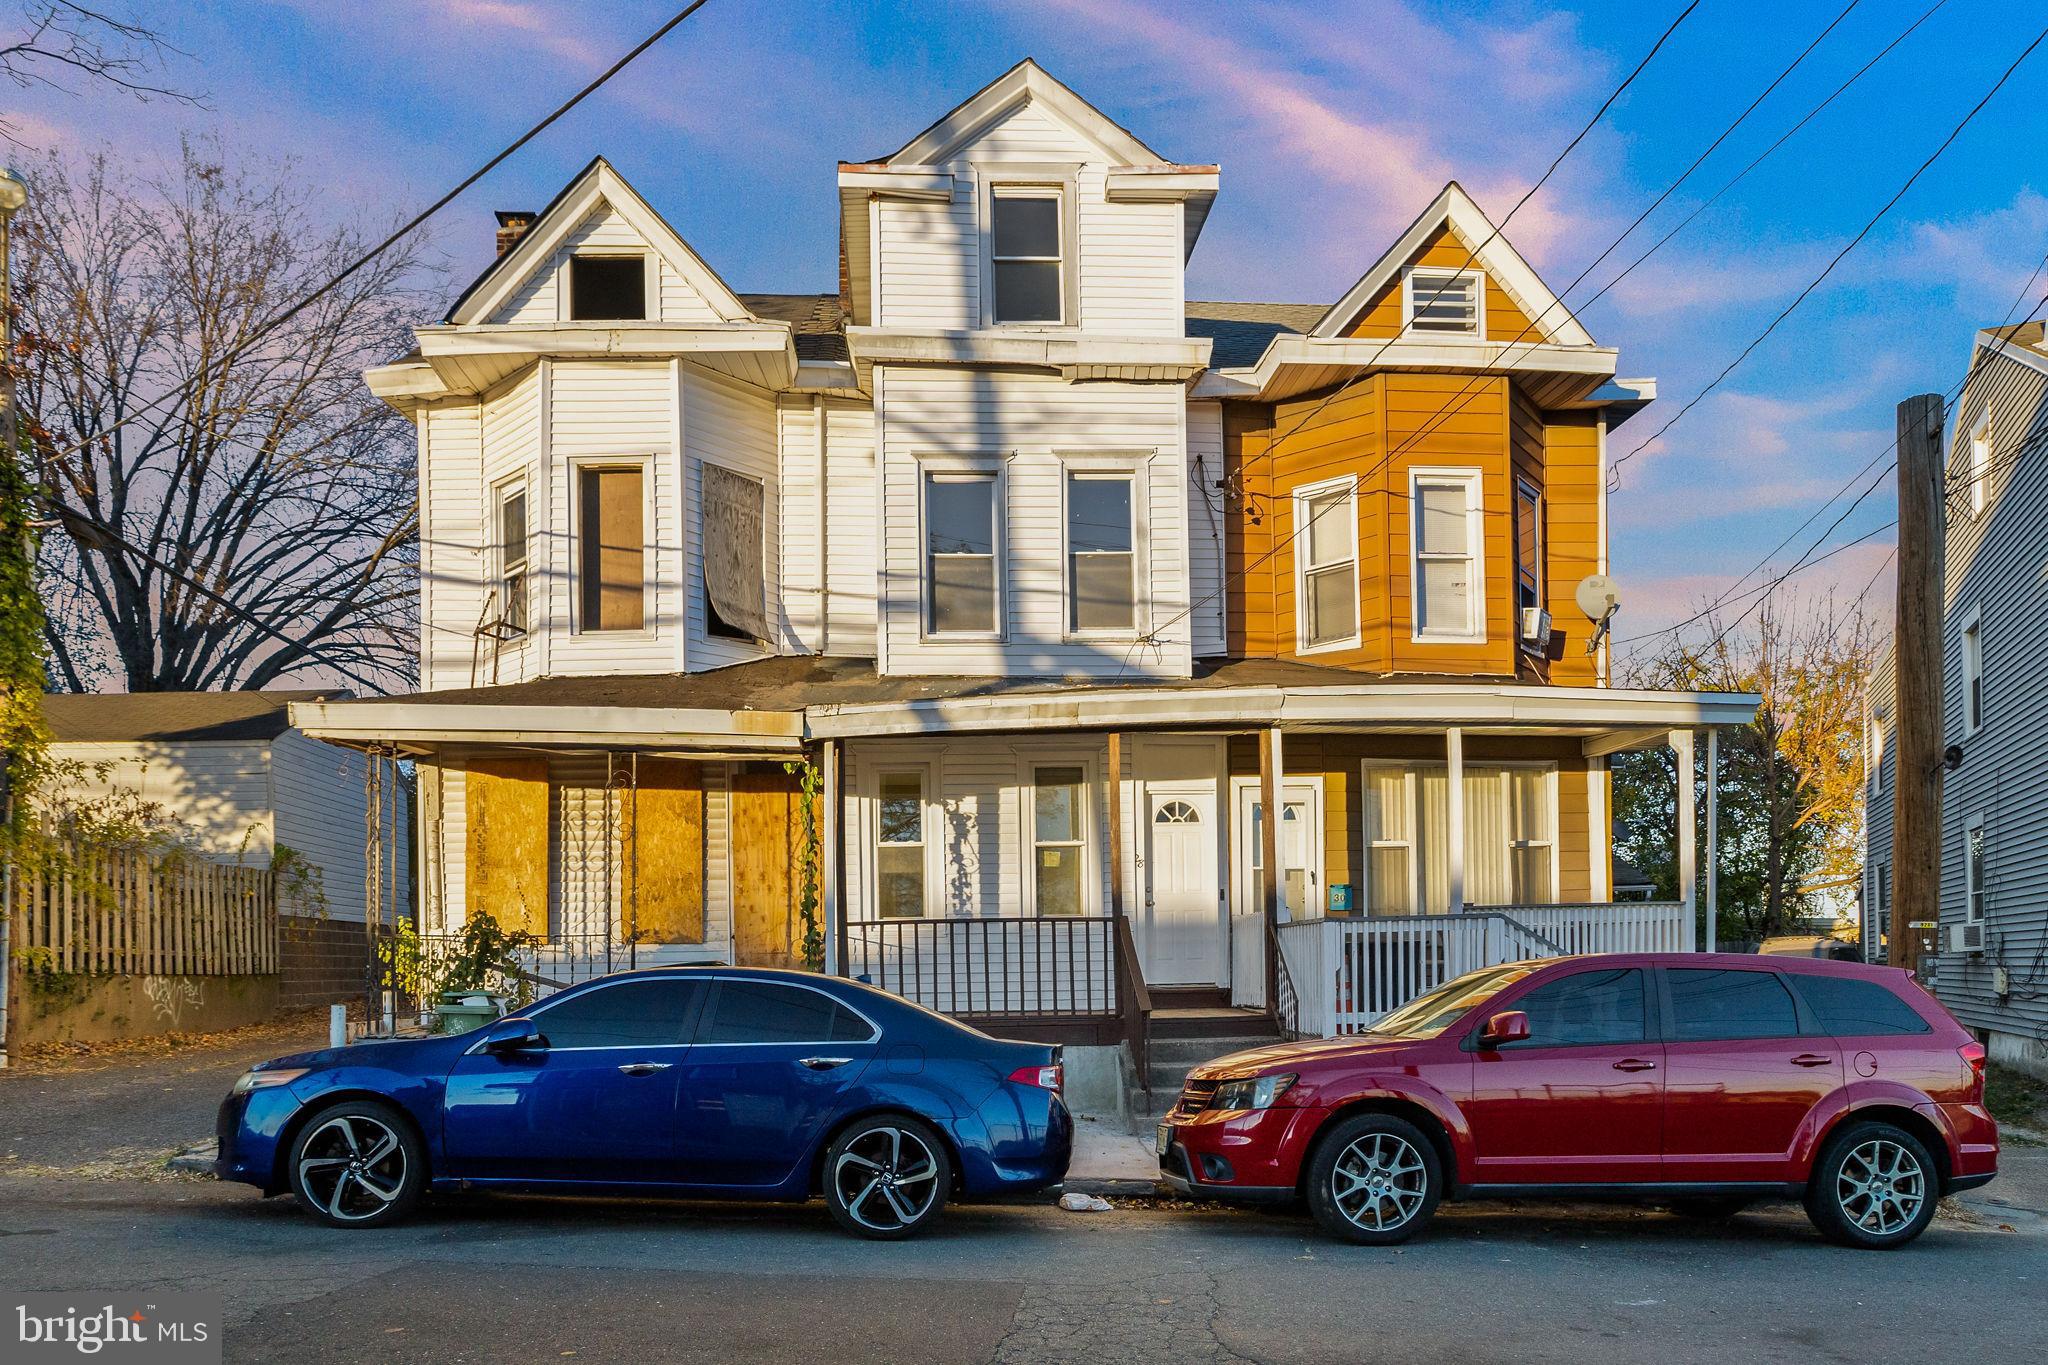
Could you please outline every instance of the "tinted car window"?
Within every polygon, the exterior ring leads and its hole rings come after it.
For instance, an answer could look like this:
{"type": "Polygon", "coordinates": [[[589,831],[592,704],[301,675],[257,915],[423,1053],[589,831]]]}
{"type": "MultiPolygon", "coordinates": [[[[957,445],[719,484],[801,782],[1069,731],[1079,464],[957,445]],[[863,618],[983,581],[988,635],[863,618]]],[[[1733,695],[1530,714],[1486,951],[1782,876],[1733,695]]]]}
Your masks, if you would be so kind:
{"type": "Polygon", "coordinates": [[[1730,1040],[1795,1036],[1800,1032],[1795,1004],[1778,974],[1771,971],[1671,969],[1667,972],[1674,1014],[1674,1041],[1730,1040]]]}
{"type": "Polygon", "coordinates": [[[1416,998],[1371,1025],[1368,1032],[1378,1036],[1412,1039],[1434,1038],[1455,1023],[1477,1004],[1529,974],[1531,969],[1525,966],[1501,966],[1468,973],[1416,998]]]}
{"type": "Polygon", "coordinates": [[[694,1004],[706,986],[702,981],[638,980],[600,987],[538,1010],[533,1016],[551,1048],[586,1048],[681,1044],[694,1004]]]}
{"type": "Polygon", "coordinates": [[[803,1043],[837,1041],[866,1041],[874,1033],[865,1021],[821,992],[769,982],[729,980],[722,982],[711,1013],[697,1033],[699,1043],[803,1043]]]}
{"type": "Polygon", "coordinates": [[[1887,1035],[1924,1034],[1932,1031],[1931,1025],[1889,989],[1877,982],[1843,977],[1801,975],[1795,978],[1797,989],[1818,1018],[1823,1031],[1832,1035],[1887,1035]]]}
{"type": "Polygon", "coordinates": [[[1612,969],[1579,972],[1544,984],[1506,1006],[1526,1013],[1530,1023],[1530,1039],[1503,1046],[1511,1048],[1641,1042],[1646,1038],[1644,977],[1639,969],[1612,969]]]}

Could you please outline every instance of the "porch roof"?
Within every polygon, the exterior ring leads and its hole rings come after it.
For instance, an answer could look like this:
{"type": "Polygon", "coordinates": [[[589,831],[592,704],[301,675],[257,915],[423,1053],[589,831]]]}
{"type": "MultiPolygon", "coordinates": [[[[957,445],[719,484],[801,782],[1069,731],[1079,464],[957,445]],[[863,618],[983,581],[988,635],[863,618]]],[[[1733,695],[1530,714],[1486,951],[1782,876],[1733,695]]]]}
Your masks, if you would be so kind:
{"type": "Polygon", "coordinates": [[[1660,742],[1669,729],[1747,723],[1759,702],[1755,695],[1550,686],[1502,677],[1376,675],[1281,660],[1237,659],[1204,663],[1192,679],[1114,681],[1058,677],[879,676],[870,660],[788,655],[706,672],[547,678],[491,687],[437,691],[402,697],[296,704],[292,718],[309,735],[342,743],[608,745],[762,754],[793,752],[809,739],[1042,730],[1242,730],[1278,724],[1289,729],[1432,733],[1454,725],[1484,731],[1580,735],[1596,754],[1660,742]]]}

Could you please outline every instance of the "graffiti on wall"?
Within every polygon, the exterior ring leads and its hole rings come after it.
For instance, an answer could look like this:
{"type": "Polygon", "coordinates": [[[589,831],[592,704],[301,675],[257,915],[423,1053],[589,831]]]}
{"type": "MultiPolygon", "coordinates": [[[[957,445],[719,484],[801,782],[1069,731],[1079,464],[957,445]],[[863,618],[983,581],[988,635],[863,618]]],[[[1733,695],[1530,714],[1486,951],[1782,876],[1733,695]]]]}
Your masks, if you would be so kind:
{"type": "Polygon", "coordinates": [[[146,978],[143,991],[151,1004],[154,1016],[166,1022],[174,1029],[180,1026],[182,1017],[187,1010],[195,1010],[204,1004],[203,986],[187,977],[159,977],[146,978]]]}

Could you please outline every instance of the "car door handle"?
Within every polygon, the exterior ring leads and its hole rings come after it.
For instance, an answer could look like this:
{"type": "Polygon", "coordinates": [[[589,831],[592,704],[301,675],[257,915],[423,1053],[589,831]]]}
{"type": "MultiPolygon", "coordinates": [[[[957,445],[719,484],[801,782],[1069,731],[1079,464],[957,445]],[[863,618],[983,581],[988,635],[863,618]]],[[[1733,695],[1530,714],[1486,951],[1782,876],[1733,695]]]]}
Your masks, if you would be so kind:
{"type": "Polygon", "coordinates": [[[853,1059],[846,1057],[829,1057],[818,1056],[799,1059],[799,1064],[814,1071],[826,1071],[846,1064],[853,1059]]]}
{"type": "Polygon", "coordinates": [[[1656,1063],[1651,1061],[1631,1058],[1618,1061],[1613,1064],[1614,1069],[1626,1072],[1640,1072],[1655,1069],[1656,1063]]]}
{"type": "Polygon", "coordinates": [[[638,1062],[620,1065],[617,1069],[624,1075],[638,1077],[651,1075],[668,1070],[672,1064],[664,1062],[638,1062]]]}
{"type": "Polygon", "coordinates": [[[1808,1053],[1804,1053],[1790,1059],[1794,1065],[1805,1067],[1817,1067],[1831,1064],[1835,1059],[1826,1056],[1808,1053]]]}

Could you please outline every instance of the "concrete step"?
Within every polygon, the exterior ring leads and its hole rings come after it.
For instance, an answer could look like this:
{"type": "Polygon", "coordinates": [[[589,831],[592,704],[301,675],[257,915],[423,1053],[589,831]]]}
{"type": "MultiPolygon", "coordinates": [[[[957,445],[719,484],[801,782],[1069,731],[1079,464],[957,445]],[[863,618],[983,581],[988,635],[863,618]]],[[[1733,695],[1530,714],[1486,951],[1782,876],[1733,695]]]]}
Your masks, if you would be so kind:
{"type": "Polygon", "coordinates": [[[1281,1041],[1276,1033],[1230,1036],[1210,1036],[1187,1038],[1163,1038],[1155,1035],[1149,1040],[1148,1059],[1152,1064],[1173,1063],[1184,1069],[1239,1051],[1268,1045],[1281,1041]]]}

